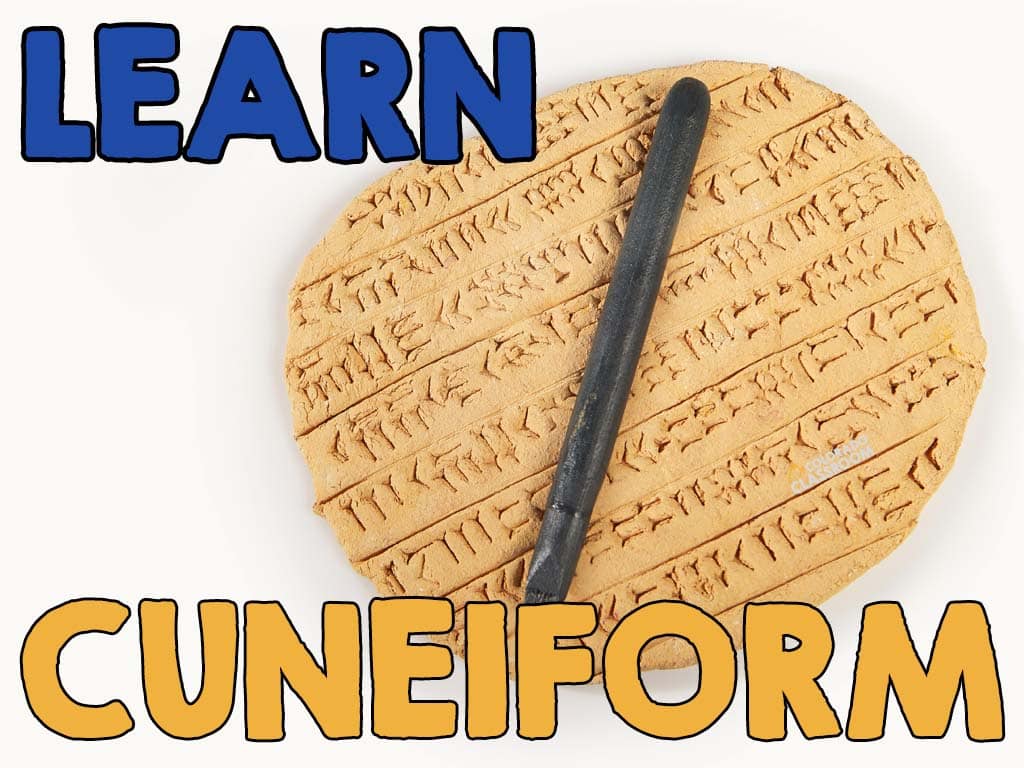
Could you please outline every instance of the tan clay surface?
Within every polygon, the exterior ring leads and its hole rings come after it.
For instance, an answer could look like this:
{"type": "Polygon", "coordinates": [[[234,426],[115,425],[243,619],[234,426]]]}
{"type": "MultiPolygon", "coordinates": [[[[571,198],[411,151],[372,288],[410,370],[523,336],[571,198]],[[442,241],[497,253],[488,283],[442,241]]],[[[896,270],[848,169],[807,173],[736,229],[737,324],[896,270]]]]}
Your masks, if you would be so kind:
{"type": "MultiPolygon", "coordinates": [[[[985,347],[955,241],[922,170],[881,134],[860,107],[790,71],[749,64],[712,62],[586,83],[538,103],[538,157],[526,165],[496,163],[479,141],[468,142],[464,161],[454,166],[408,165],[383,178],[353,201],[304,263],[290,295],[286,373],[298,443],[312,471],[319,513],[330,522],[354,564],[387,595],[449,595],[457,608],[469,600],[503,600],[514,617],[568,416],[664,92],[680,76],[700,77],[712,91],[712,114],[615,452],[569,597],[597,604],[601,628],[585,642],[599,652],[615,622],[643,601],[685,599],[718,616],[738,640],[743,603],[753,600],[823,601],[885,556],[903,540],[952,462],[983,375],[985,347]]],[[[681,642],[649,645],[644,667],[677,666],[690,662],[681,642]]],[[[460,616],[453,645],[462,645],[460,616]]]]}

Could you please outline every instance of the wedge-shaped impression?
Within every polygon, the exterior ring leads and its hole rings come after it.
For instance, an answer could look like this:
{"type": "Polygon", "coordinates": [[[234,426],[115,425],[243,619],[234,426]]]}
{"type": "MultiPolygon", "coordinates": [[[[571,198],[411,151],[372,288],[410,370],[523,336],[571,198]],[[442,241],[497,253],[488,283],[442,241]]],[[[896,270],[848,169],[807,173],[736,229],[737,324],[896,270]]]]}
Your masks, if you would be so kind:
{"type": "MultiPolygon", "coordinates": [[[[823,601],[892,551],[913,528],[923,505],[950,469],[984,373],[985,345],[954,238],[923,172],[851,101],[788,70],[730,62],[711,62],[586,83],[543,100],[537,107],[538,156],[531,164],[501,164],[477,141],[467,142],[463,161],[453,166],[408,165],[386,176],[353,200],[302,265],[290,295],[286,375],[297,441],[312,471],[318,512],[329,521],[356,567],[388,595],[448,595],[458,607],[474,599],[519,603],[550,480],[664,92],[682,76],[698,77],[711,88],[711,117],[615,450],[569,597],[598,605],[600,630],[584,641],[600,652],[609,630],[636,605],[656,599],[684,599],[716,615],[738,640],[743,605],[749,600],[823,601]]],[[[642,660],[648,668],[689,663],[682,644],[663,641],[648,645],[642,660]]]]}

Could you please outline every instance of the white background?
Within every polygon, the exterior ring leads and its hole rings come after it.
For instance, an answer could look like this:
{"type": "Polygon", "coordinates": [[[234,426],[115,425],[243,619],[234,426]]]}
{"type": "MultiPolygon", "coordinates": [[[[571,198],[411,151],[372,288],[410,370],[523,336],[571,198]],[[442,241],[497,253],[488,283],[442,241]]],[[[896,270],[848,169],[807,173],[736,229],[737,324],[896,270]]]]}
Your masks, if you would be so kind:
{"type": "MultiPolygon", "coordinates": [[[[0,11],[0,350],[0,573],[4,606],[0,640],[0,705],[5,763],[175,765],[241,759],[258,766],[314,760],[322,764],[458,764],[468,759],[500,766],[590,760],[597,764],[776,765],[894,763],[1019,765],[1022,738],[1021,583],[1022,366],[1021,163],[1020,20],[1008,17],[1010,3],[790,2],[492,2],[256,3],[4,2],[0,11]],[[529,743],[511,733],[499,741],[385,742],[368,734],[358,741],[327,742],[292,695],[286,696],[288,737],[280,744],[245,743],[240,695],[227,727],[201,742],[177,742],[161,734],[145,715],[134,616],[117,637],[93,635],[76,640],[64,655],[65,686],[83,701],[123,698],[138,722],[134,732],[113,742],[68,742],[33,720],[21,692],[18,658],[23,637],[38,614],[72,597],[105,595],[135,606],[141,597],[173,597],[182,608],[182,656],[190,693],[200,682],[194,602],[202,598],[280,599],[303,636],[318,650],[320,604],[327,600],[369,600],[372,587],[352,570],[325,523],[311,513],[312,485],[293,441],[283,374],[286,294],[299,263],[349,198],[384,171],[380,164],[278,163],[266,142],[234,142],[221,165],[28,164],[19,158],[20,34],[27,25],[60,25],[66,34],[68,119],[93,119],[92,31],[97,23],[129,20],[173,22],[181,32],[180,101],[172,107],[144,110],[144,117],[179,120],[190,128],[227,30],[233,24],[264,24],[275,36],[319,137],[322,121],[319,42],[324,27],[375,26],[393,29],[416,52],[417,31],[424,25],[457,24],[488,72],[493,27],[524,24],[535,31],[540,95],[584,80],[710,58],[762,61],[794,69],[858,101],[890,137],[924,166],[958,237],[989,345],[988,374],[954,471],[927,507],[916,531],[896,553],[824,606],[836,636],[836,654],[822,684],[845,720],[861,607],[874,600],[901,600],[915,637],[928,644],[947,600],[981,599],[991,620],[1005,694],[1008,738],[1000,744],[973,744],[965,738],[962,702],[944,741],[915,741],[895,710],[882,742],[804,741],[793,724],[787,742],[764,745],[745,738],[743,689],[718,725],[687,743],[661,742],[635,733],[612,714],[599,686],[561,692],[559,734],[550,742],[529,743]]],[[[651,674],[652,692],[679,700],[696,685],[695,670],[651,674]]],[[[417,695],[461,700],[464,680],[459,661],[451,680],[417,685],[417,695]]],[[[416,126],[416,80],[402,105],[416,126]]]]}

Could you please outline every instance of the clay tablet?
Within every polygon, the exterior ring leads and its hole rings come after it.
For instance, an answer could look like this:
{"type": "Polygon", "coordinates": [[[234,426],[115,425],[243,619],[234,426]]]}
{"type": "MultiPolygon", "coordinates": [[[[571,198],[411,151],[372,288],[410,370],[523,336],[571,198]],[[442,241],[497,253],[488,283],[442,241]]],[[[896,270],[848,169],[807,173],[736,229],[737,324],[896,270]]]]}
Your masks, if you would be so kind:
{"type": "MultiPolygon", "coordinates": [[[[503,600],[514,617],[564,431],[664,92],[681,76],[700,77],[712,91],[711,117],[621,431],[569,597],[598,605],[599,630],[585,642],[598,652],[616,621],[641,603],[659,599],[687,600],[718,616],[738,641],[743,605],[751,600],[823,601],[893,550],[912,529],[924,504],[950,468],[984,372],[985,345],[954,238],[921,168],[883,136],[861,109],[841,96],[784,69],[730,62],[710,62],[582,84],[541,101],[537,108],[538,157],[526,164],[499,164],[479,141],[467,141],[464,160],[455,166],[407,165],[375,183],[350,204],[303,264],[290,295],[286,374],[296,438],[315,481],[316,510],[329,521],[352,561],[384,594],[449,596],[458,608],[469,600],[503,600]]],[[[645,650],[644,667],[678,666],[691,661],[681,642],[659,641],[645,650]]],[[[452,644],[463,644],[459,616],[452,644]]]]}

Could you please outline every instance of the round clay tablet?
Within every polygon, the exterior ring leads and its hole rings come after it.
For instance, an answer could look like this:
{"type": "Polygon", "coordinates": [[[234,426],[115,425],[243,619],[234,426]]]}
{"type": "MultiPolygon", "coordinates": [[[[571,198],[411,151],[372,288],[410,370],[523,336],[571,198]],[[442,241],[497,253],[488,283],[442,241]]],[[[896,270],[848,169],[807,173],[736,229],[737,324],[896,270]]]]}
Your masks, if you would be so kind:
{"type": "MultiPolygon", "coordinates": [[[[985,345],[953,235],[920,166],[883,136],[859,106],[789,70],[735,62],[709,62],[590,82],[543,99],[537,106],[538,156],[530,163],[502,164],[479,139],[466,142],[462,162],[447,166],[407,165],[372,185],[349,205],[302,265],[290,295],[286,375],[297,441],[313,475],[317,511],[330,523],[355,566],[386,595],[449,596],[458,609],[468,601],[503,601],[513,621],[559,450],[664,93],[681,76],[699,77],[711,89],[712,113],[613,456],[568,598],[597,605],[599,629],[585,640],[599,661],[608,632],[632,609],[650,600],[685,600],[718,617],[739,645],[743,605],[749,601],[823,601],[887,555],[909,534],[924,504],[951,467],[984,372],[985,345]]],[[[680,666],[692,660],[683,643],[661,639],[644,650],[644,667],[680,666]]],[[[449,642],[462,649],[462,616],[449,642]]]]}

